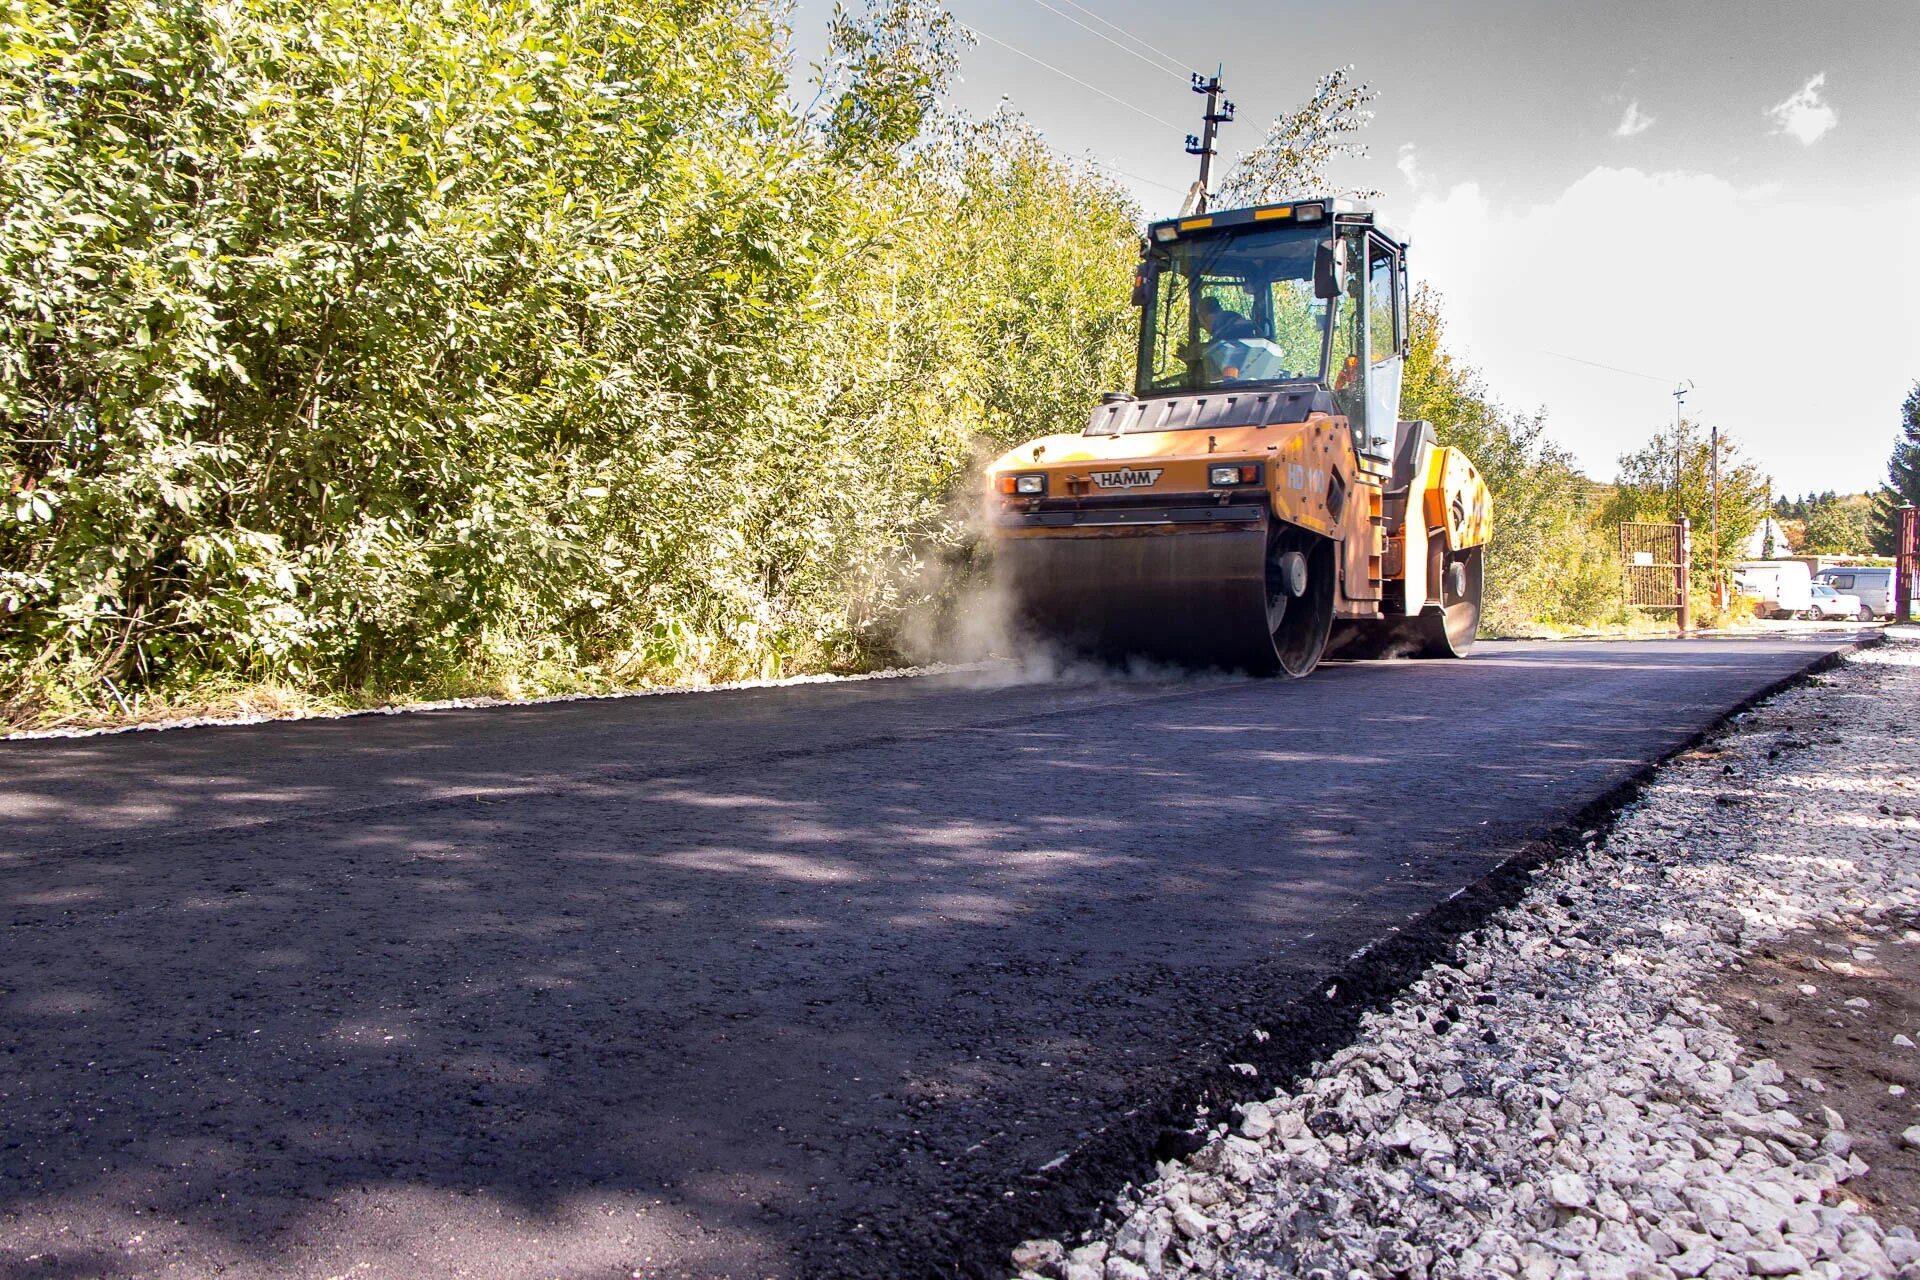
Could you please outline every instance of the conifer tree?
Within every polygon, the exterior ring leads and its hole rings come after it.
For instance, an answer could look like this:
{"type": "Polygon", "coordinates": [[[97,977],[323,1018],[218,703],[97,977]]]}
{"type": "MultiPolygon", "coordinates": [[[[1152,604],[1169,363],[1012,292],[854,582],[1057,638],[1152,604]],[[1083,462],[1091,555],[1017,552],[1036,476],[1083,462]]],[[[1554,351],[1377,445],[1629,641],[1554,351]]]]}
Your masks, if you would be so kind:
{"type": "Polygon", "coordinates": [[[1897,533],[1897,508],[1906,504],[1920,505],[1920,381],[1917,381],[1902,404],[1902,430],[1888,463],[1888,482],[1876,496],[1872,520],[1874,551],[1889,556],[1894,553],[1897,533]]]}

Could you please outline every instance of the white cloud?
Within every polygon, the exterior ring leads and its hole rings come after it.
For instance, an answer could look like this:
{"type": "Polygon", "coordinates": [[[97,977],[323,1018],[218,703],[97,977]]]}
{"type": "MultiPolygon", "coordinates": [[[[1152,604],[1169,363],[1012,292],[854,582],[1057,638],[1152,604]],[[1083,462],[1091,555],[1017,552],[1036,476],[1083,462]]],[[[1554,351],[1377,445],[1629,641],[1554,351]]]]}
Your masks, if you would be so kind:
{"type": "MultiPolygon", "coordinates": [[[[1818,232],[1822,213],[1813,198],[1771,186],[1742,187],[1712,175],[1598,167],[1548,201],[1508,205],[1474,182],[1448,184],[1430,173],[1416,191],[1409,223],[1412,274],[1442,291],[1450,343],[1483,371],[1494,394],[1515,409],[1546,408],[1550,434],[1599,479],[1613,476],[1617,458],[1672,421],[1671,379],[1693,379],[1688,413],[1725,429],[1785,490],[1857,490],[1876,483],[1896,431],[1898,407],[1914,376],[1912,353],[1920,349],[1920,314],[1907,300],[1920,293],[1920,248],[1892,250],[1866,271],[1836,271],[1818,232]],[[1560,358],[1570,356],[1652,376],[1646,381],[1560,358]]],[[[1850,208],[1866,225],[1909,226],[1920,211],[1920,181],[1895,192],[1861,197],[1850,208]]]]}
{"type": "Polygon", "coordinates": [[[1837,125],[1837,111],[1823,100],[1821,94],[1827,75],[1823,72],[1812,77],[1800,90],[1769,109],[1766,114],[1777,123],[1776,132],[1787,134],[1807,146],[1812,145],[1837,125]]]}
{"type": "Polygon", "coordinates": [[[1654,118],[1641,112],[1637,100],[1629,103],[1619,123],[1613,132],[1615,138],[1630,138],[1646,131],[1656,122],[1654,118]]]}
{"type": "Polygon", "coordinates": [[[1397,152],[1396,168],[1411,187],[1417,191],[1423,188],[1422,175],[1418,165],[1415,145],[1409,142],[1401,145],[1397,152]]]}

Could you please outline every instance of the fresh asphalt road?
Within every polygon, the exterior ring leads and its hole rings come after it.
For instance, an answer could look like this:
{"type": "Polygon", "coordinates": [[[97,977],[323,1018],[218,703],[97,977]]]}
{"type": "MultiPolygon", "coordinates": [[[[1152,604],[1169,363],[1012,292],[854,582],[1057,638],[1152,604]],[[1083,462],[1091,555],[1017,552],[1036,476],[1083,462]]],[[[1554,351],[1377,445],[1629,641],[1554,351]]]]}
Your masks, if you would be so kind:
{"type": "Polygon", "coordinates": [[[1191,678],[990,685],[986,676],[917,678],[0,743],[0,1275],[331,1277],[899,1276],[983,1265],[981,1222],[1078,1168],[1072,1152],[1157,1106],[1319,988],[1360,948],[1405,925],[1749,696],[1847,642],[1833,636],[1737,641],[1487,644],[1468,662],[1328,665],[1303,683],[1191,678]]]}

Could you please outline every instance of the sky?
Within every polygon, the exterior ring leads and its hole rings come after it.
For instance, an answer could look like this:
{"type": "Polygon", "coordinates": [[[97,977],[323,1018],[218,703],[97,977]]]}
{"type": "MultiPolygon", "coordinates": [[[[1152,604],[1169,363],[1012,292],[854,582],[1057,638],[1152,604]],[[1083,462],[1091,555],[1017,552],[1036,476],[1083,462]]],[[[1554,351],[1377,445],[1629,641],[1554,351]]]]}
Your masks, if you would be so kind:
{"type": "MultiPolygon", "coordinates": [[[[980,116],[1006,103],[1026,116],[1060,152],[1101,162],[1152,217],[1172,214],[1196,172],[1182,145],[1202,105],[1173,68],[1220,69],[1239,115],[1221,134],[1222,160],[1257,143],[1268,120],[1305,102],[1320,74],[1345,64],[1377,92],[1365,158],[1341,162],[1332,177],[1341,188],[1377,190],[1381,217],[1411,235],[1410,271],[1442,293],[1449,340],[1509,409],[1546,414],[1549,435],[1598,480],[1674,418],[1676,386],[1688,381],[1687,417],[1720,428],[1787,493],[1876,488],[1899,429],[1900,405],[1920,371],[1920,0],[1692,0],[1688,3],[1353,0],[1334,5],[1265,0],[1154,4],[1141,0],[948,0],[952,13],[979,36],[945,105],[980,116]]],[[[816,57],[830,0],[798,0],[794,41],[802,63],[816,57]]]]}

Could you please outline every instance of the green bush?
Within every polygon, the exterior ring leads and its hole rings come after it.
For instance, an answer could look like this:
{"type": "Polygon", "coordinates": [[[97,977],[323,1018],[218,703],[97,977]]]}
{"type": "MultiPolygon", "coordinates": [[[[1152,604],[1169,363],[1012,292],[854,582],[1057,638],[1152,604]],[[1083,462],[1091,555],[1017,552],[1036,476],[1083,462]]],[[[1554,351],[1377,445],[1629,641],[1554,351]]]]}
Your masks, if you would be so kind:
{"type": "Polygon", "coordinates": [[[599,683],[759,674],[858,661],[890,607],[888,562],[947,531],[944,501],[983,437],[1005,442],[1080,415],[1088,388],[1118,381],[1134,213],[1108,182],[1056,160],[1013,120],[922,134],[927,102],[952,64],[951,21],[907,0],[842,20],[817,110],[793,116],[780,27],[759,0],[529,0],[411,5],[0,0],[0,176],[7,212],[0,224],[0,396],[11,497],[0,525],[0,691],[16,720],[98,697],[100,682],[169,692],[237,678],[357,690],[599,683]]]}
{"type": "MultiPolygon", "coordinates": [[[[0,720],[17,723],[109,709],[122,695],[166,702],[255,688],[271,700],[593,688],[853,667],[894,657],[902,624],[936,595],[921,565],[967,563],[966,480],[981,455],[1080,422],[1095,392],[1128,384],[1134,317],[1126,299],[1138,214],[1109,178],[1057,157],[1018,119],[942,120],[930,106],[957,64],[961,30],[932,0],[880,0],[835,18],[817,96],[796,114],[780,9],[765,0],[451,0],[429,6],[310,0],[0,0],[0,417],[8,491],[0,513],[0,720]]],[[[1407,404],[1482,465],[1497,499],[1490,618],[1497,624],[1603,615],[1618,602],[1584,516],[1583,484],[1530,420],[1504,414],[1440,346],[1437,307],[1422,308],[1407,404]]],[[[1250,190],[1303,188],[1365,118],[1370,92],[1337,72],[1233,176],[1250,190]]]]}

